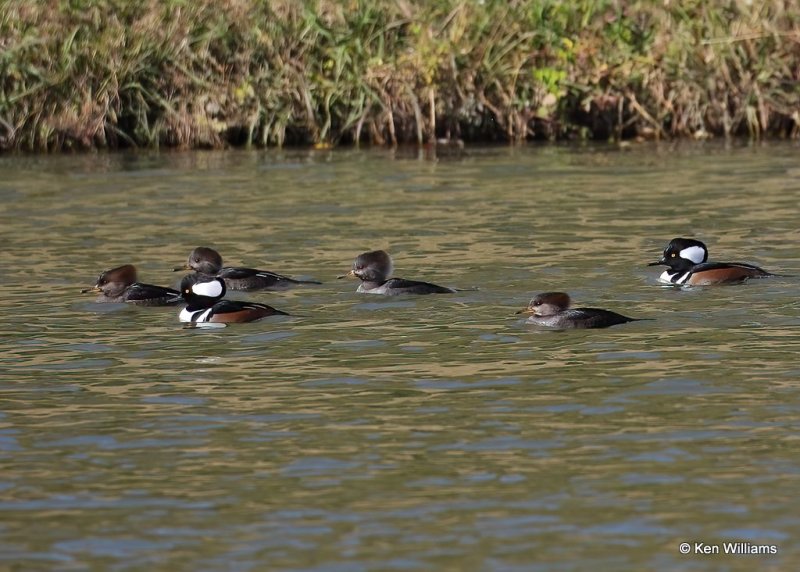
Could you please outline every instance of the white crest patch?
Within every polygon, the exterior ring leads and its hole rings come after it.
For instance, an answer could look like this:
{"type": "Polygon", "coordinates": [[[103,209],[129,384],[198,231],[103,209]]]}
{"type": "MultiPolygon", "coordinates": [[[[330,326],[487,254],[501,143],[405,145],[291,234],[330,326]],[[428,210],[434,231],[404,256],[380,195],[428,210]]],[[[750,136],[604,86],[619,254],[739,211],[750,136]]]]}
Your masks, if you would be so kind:
{"type": "Polygon", "coordinates": [[[208,282],[201,282],[195,283],[192,287],[192,291],[197,295],[215,298],[221,296],[223,291],[223,284],[218,280],[213,280],[208,282]]]}
{"type": "Polygon", "coordinates": [[[684,249],[679,252],[679,256],[684,259],[691,260],[694,264],[701,264],[706,257],[706,250],[699,246],[692,246],[684,249]]]}

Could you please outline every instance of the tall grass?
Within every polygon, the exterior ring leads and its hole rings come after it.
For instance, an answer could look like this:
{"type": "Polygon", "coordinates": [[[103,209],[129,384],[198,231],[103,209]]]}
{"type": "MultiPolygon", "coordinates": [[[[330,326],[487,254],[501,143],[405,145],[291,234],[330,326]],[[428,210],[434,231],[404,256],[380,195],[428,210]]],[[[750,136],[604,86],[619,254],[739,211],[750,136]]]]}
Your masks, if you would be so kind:
{"type": "Polygon", "coordinates": [[[790,0],[747,1],[545,0],[141,0],[0,0],[0,148],[29,150],[137,146],[210,147],[252,145],[430,142],[442,137],[476,140],[524,141],[528,139],[740,136],[800,136],[800,7],[790,0]]]}

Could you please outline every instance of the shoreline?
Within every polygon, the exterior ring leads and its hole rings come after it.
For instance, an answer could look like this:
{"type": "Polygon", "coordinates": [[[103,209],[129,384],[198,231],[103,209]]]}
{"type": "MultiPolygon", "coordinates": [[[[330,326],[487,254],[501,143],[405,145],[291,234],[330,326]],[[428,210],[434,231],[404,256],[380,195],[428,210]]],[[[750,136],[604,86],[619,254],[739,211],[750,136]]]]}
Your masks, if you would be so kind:
{"type": "Polygon", "coordinates": [[[136,148],[218,149],[233,147],[308,147],[430,145],[441,139],[449,146],[540,141],[621,141],[691,139],[800,139],[800,9],[776,0],[752,5],[744,1],[697,7],[583,0],[571,4],[526,0],[507,5],[440,0],[417,4],[408,0],[342,3],[329,0],[256,2],[247,0],[223,6],[209,0],[192,3],[121,3],[99,0],[88,7],[8,1],[0,26],[4,54],[0,54],[0,151],[36,152],[136,148]]]}

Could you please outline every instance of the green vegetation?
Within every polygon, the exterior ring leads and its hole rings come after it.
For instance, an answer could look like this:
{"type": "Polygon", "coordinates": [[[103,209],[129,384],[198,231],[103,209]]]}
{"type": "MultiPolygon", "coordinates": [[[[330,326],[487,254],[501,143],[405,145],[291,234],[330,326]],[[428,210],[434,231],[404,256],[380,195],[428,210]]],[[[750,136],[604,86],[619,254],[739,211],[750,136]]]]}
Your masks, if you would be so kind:
{"type": "Polygon", "coordinates": [[[0,0],[0,149],[42,150],[134,146],[218,147],[226,145],[255,145],[426,142],[448,135],[470,141],[519,141],[528,139],[741,136],[800,136],[800,8],[796,2],[731,0],[640,1],[616,0],[226,0],[0,0]]]}

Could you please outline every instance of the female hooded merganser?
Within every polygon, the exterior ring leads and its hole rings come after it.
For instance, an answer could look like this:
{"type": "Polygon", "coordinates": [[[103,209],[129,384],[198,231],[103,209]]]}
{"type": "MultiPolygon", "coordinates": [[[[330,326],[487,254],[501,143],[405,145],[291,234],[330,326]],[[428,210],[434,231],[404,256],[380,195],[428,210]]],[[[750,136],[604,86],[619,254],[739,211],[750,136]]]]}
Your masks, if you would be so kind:
{"type": "Polygon", "coordinates": [[[390,255],[382,250],[361,253],[354,261],[352,269],[347,274],[337,277],[342,278],[354,276],[362,280],[356,292],[387,295],[449,293],[455,293],[456,289],[453,289],[419,281],[406,280],[401,278],[389,278],[393,271],[393,263],[390,255]]]}
{"type": "Polygon", "coordinates": [[[565,329],[604,328],[615,325],[640,320],[635,318],[630,318],[608,310],[592,308],[581,308],[569,309],[571,302],[569,295],[562,292],[549,292],[537,294],[525,309],[515,312],[519,314],[532,314],[526,322],[542,326],[565,329]]]}
{"type": "Polygon", "coordinates": [[[296,285],[311,284],[321,284],[321,282],[308,280],[298,280],[268,271],[241,267],[223,267],[222,257],[216,250],[206,247],[197,247],[191,252],[185,265],[174,268],[174,271],[187,270],[193,270],[205,278],[220,277],[224,279],[228,289],[235,290],[252,290],[265,289],[274,291],[287,289],[296,285]]]}
{"type": "Polygon", "coordinates": [[[83,289],[81,293],[94,292],[101,292],[95,301],[103,303],[110,302],[128,303],[139,305],[156,306],[180,303],[180,299],[175,298],[181,294],[176,290],[150,284],[138,283],[137,278],[137,271],[134,265],[127,264],[102,272],[92,288],[83,289]]]}
{"type": "Polygon", "coordinates": [[[740,283],[750,278],[760,278],[774,275],[756,266],[742,263],[707,262],[708,252],[706,245],[702,242],[697,240],[684,238],[675,238],[667,245],[660,260],[647,264],[650,266],[665,265],[670,268],[662,273],[658,280],[667,283],[681,285],[708,285],[740,283]]]}
{"type": "Polygon", "coordinates": [[[188,306],[179,313],[180,322],[198,323],[202,322],[225,323],[238,323],[254,321],[268,316],[288,314],[267,305],[242,301],[222,300],[227,290],[223,279],[216,277],[209,280],[204,280],[196,275],[185,275],[181,283],[181,290],[178,296],[185,300],[188,306]]]}

